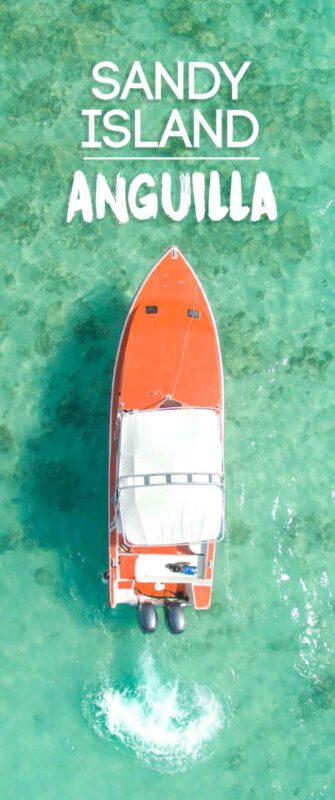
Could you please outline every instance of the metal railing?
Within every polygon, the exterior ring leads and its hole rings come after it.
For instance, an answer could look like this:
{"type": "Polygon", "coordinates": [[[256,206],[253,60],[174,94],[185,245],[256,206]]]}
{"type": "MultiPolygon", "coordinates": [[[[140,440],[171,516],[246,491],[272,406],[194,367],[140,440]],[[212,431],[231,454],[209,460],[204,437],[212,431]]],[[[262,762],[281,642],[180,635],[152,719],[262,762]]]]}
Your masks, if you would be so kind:
{"type": "Polygon", "coordinates": [[[179,486],[193,485],[196,486],[214,486],[221,489],[224,485],[224,476],[218,473],[193,472],[187,473],[177,472],[179,473],[156,473],[127,476],[120,476],[118,480],[118,487],[119,491],[127,489],[162,486],[166,485],[179,486]]]}

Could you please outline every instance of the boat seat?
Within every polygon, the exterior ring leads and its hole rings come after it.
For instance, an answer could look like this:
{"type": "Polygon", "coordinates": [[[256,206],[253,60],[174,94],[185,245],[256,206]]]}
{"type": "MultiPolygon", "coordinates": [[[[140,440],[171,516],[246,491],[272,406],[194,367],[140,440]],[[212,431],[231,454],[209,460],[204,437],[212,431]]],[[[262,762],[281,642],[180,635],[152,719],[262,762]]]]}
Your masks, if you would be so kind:
{"type": "Polygon", "coordinates": [[[137,557],[135,569],[135,574],[136,580],[143,582],[162,581],[168,583],[180,583],[191,582],[192,580],[201,578],[204,574],[204,555],[158,554],[149,554],[141,554],[137,557]],[[190,576],[186,574],[173,571],[166,566],[169,562],[171,564],[180,562],[184,561],[190,566],[196,566],[196,572],[194,576],[190,576]]]}

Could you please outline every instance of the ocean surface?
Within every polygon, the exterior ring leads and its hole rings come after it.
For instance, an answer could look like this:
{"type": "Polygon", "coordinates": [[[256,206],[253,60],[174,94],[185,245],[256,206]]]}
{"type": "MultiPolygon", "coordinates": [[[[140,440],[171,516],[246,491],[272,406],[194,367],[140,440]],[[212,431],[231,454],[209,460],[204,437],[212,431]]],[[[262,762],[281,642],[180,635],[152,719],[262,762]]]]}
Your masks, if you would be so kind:
{"type": "MultiPolygon", "coordinates": [[[[1,6],[1,238],[1,402],[0,449],[1,473],[1,745],[0,782],[2,800],[167,800],[172,797],[226,800],[335,800],[335,728],[334,343],[334,271],[335,177],[333,120],[335,25],[333,3],[296,0],[209,2],[183,0],[134,2],[18,0],[1,6]],[[188,629],[182,637],[169,636],[162,621],[153,638],[139,633],[133,608],[109,609],[101,574],[107,565],[107,449],[110,383],[116,347],[128,306],[144,275],[173,243],[179,247],[202,280],[216,316],[225,365],[227,538],[218,548],[213,606],[209,613],[188,612],[188,629]],[[81,142],[87,134],[80,109],[101,106],[91,95],[93,65],[100,60],[116,61],[123,76],[138,57],[149,73],[156,58],[171,70],[177,60],[225,61],[236,71],[245,59],[253,62],[241,85],[241,106],[257,115],[261,135],[250,151],[262,161],[216,164],[226,187],[232,168],[240,169],[247,203],[257,169],[268,171],[278,203],[278,221],[197,223],[193,212],[181,223],[172,223],[161,210],[156,220],[119,225],[111,214],[89,225],[77,217],[69,226],[64,222],[73,172],[81,168],[93,185],[97,164],[82,161],[81,142]]],[[[111,184],[120,169],[128,181],[145,169],[159,182],[164,167],[176,178],[180,169],[200,169],[207,177],[213,163],[103,163],[99,167],[111,184]]],[[[156,129],[175,104],[167,92],[157,110],[141,95],[129,97],[127,111],[139,107],[156,129]]],[[[227,88],[201,108],[231,107],[227,88]]],[[[188,117],[193,104],[176,104],[188,117]]],[[[166,152],[184,155],[180,143],[166,152]]],[[[200,152],[213,153],[209,142],[200,152]]]]}

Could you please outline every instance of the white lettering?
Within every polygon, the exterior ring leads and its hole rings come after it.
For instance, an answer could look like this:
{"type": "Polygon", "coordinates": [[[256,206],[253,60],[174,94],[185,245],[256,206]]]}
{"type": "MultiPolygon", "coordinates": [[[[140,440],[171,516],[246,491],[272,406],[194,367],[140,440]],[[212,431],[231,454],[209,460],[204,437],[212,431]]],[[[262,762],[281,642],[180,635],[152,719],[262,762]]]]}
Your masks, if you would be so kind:
{"type": "Polygon", "coordinates": [[[189,87],[188,98],[191,100],[202,100],[211,98],[217,93],[220,87],[220,75],[218,69],[213,65],[207,62],[193,62],[189,62],[189,87]],[[213,85],[208,91],[200,92],[196,92],[195,85],[195,75],[197,70],[205,70],[211,73],[214,79],[213,85]]]}
{"type": "Polygon", "coordinates": [[[129,92],[134,89],[138,89],[143,90],[148,100],[154,100],[153,95],[143,69],[139,61],[135,61],[132,66],[124,87],[120,96],[120,99],[123,100],[127,99],[129,92]]]}
{"type": "Polygon", "coordinates": [[[243,62],[243,64],[235,77],[230,69],[226,63],[227,62],[219,62],[222,69],[225,74],[230,82],[232,87],[232,100],[238,100],[238,85],[251,63],[250,61],[243,62]]]}
{"type": "Polygon", "coordinates": [[[236,171],[232,172],[231,180],[230,199],[230,218],[234,221],[241,221],[248,215],[250,210],[249,206],[243,206],[242,201],[242,185],[240,172],[236,171]]]}
{"type": "Polygon", "coordinates": [[[104,219],[106,207],[107,204],[120,224],[127,223],[129,220],[126,201],[126,182],[124,177],[120,174],[116,175],[115,196],[111,191],[109,186],[103,174],[99,173],[98,172],[96,182],[96,213],[97,219],[104,219]]]}
{"type": "Polygon", "coordinates": [[[132,181],[129,188],[128,197],[129,210],[137,220],[146,220],[152,218],[156,218],[158,210],[158,205],[157,194],[153,192],[144,195],[137,200],[137,197],[140,187],[144,185],[151,188],[155,187],[155,181],[151,175],[147,173],[137,175],[132,181]]]}
{"type": "Polygon", "coordinates": [[[170,138],[179,137],[183,140],[185,147],[192,148],[192,144],[187,132],[179,111],[177,109],[173,109],[171,113],[162,136],[158,146],[161,148],[165,147],[170,138]],[[177,128],[176,130],[173,130],[173,126],[176,124],[177,128]]]}
{"type": "Polygon", "coordinates": [[[208,211],[209,219],[214,222],[221,221],[227,214],[229,209],[227,205],[221,205],[221,188],[220,175],[218,171],[211,171],[210,176],[209,192],[208,211]]]}
{"type": "Polygon", "coordinates": [[[109,92],[102,92],[96,88],[92,88],[92,93],[98,98],[102,100],[109,100],[113,99],[118,96],[120,89],[119,83],[116,79],[109,76],[101,75],[100,72],[101,69],[109,69],[114,72],[120,71],[115,63],[108,61],[103,61],[98,63],[93,67],[92,74],[93,77],[96,82],[113,86],[113,90],[109,92]]]}
{"type": "Polygon", "coordinates": [[[74,173],[68,206],[66,222],[70,224],[76,212],[81,211],[83,220],[90,223],[93,219],[93,210],[90,190],[84,173],[80,170],[79,170],[74,173]]]}
{"type": "Polygon", "coordinates": [[[103,123],[105,128],[110,131],[123,135],[123,139],[116,141],[112,140],[108,135],[103,136],[103,141],[108,147],[113,148],[119,148],[124,147],[130,142],[131,136],[130,131],[124,126],[116,124],[111,122],[111,119],[118,116],[125,120],[129,120],[129,116],[128,113],[120,109],[118,110],[111,110],[106,113],[103,118],[103,123]]]}
{"type": "Polygon", "coordinates": [[[177,81],[176,83],[161,62],[157,61],[155,64],[155,99],[160,100],[162,97],[162,78],[178,99],[183,100],[184,98],[184,62],[178,60],[177,67],[177,81]]]}
{"type": "Polygon", "coordinates": [[[247,147],[254,143],[257,138],[259,131],[259,125],[257,119],[251,112],[244,110],[240,110],[236,111],[232,110],[227,110],[227,147],[237,147],[235,148],[247,147]],[[234,141],[234,117],[243,117],[249,119],[252,125],[253,130],[248,139],[240,141],[234,141]]]}
{"type": "Polygon", "coordinates": [[[190,175],[182,173],[180,175],[180,197],[179,208],[175,210],[172,204],[171,177],[167,171],[162,174],[162,195],[161,197],[163,210],[173,221],[178,222],[182,221],[188,214],[191,204],[191,188],[190,175]]]}
{"type": "Polygon", "coordinates": [[[270,221],[274,221],[277,217],[277,210],[276,201],[271,184],[270,180],[266,172],[259,172],[256,177],[253,196],[252,205],[251,222],[258,221],[262,215],[266,215],[270,221]]]}

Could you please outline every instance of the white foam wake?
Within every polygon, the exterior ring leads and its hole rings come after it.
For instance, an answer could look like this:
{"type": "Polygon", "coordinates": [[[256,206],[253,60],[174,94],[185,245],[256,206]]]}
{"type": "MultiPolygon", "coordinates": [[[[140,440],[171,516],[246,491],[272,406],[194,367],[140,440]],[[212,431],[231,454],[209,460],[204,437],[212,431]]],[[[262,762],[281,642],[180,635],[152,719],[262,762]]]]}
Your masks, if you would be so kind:
{"type": "Polygon", "coordinates": [[[105,738],[113,738],[132,750],[140,760],[148,766],[163,772],[184,771],[210,755],[215,737],[224,724],[225,716],[221,705],[209,688],[198,684],[187,686],[178,681],[163,683],[155,669],[152,657],[147,653],[142,660],[139,678],[133,687],[114,688],[105,684],[98,692],[89,694],[84,701],[83,708],[85,715],[96,732],[105,738]]]}

